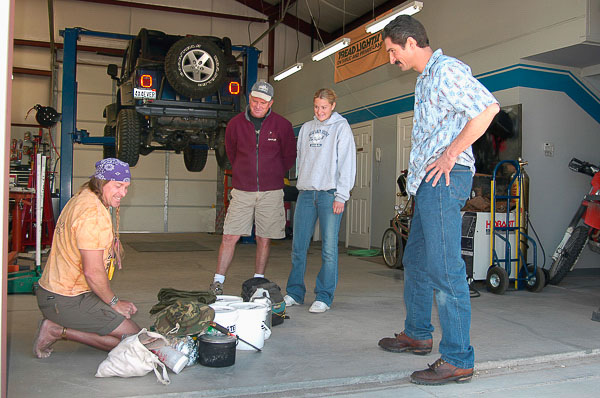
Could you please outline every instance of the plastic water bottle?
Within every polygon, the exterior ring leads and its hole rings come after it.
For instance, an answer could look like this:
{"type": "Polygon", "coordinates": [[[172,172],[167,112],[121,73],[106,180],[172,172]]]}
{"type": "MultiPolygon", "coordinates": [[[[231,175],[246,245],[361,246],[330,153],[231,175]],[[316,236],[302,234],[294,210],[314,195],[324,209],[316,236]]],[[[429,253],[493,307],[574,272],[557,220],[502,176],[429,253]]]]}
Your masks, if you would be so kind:
{"type": "Polygon", "coordinates": [[[189,358],[181,352],[174,349],[168,346],[164,346],[150,351],[158,356],[159,360],[163,363],[176,374],[179,374],[182,369],[188,364],[189,358]]]}

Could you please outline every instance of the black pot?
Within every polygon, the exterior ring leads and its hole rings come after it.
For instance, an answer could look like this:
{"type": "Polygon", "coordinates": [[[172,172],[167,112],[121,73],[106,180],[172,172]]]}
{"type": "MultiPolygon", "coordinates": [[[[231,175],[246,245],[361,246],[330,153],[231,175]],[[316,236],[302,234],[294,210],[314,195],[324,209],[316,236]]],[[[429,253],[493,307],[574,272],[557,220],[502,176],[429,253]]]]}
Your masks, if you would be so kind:
{"type": "Polygon", "coordinates": [[[205,334],[198,337],[199,355],[199,364],[210,367],[225,367],[233,365],[235,362],[236,346],[237,341],[235,337],[223,335],[211,335],[205,334]]]}

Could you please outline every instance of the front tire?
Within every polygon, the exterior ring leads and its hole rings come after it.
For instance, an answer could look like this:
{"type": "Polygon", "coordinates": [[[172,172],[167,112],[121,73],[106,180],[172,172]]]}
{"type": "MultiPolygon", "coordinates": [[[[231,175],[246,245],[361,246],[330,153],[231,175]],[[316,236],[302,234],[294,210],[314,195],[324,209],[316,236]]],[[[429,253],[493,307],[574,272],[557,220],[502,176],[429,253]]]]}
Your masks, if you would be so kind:
{"type": "Polygon", "coordinates": [[[140,153],[140,139],[142,127],[141,119],[138,113],[133,109],[120,109],[117,119],[116,136],[116,157],[121,160],[129,164],[130,167],[134,167],[138,161],[140,153]]]}
{"type": "Polygon", "coordinates": [[[551,271],[551,277],[549,283],[555,285],[559,284],[566,275],[568,271],[572,269],[577,261],[583,250],[588,239],[589,233],[589,227],[582,225],[575,228],[572,234],[567,241],[562,251],[559,255],[557,259],[552,265],[551,270],[555,270],[553,276],[551,271]]]}
{"type": "Polygon", "coordinates": [[[402,269],[403,243],[401,238],[396,231],[392,228],[388,228],[384,233],[382,240],[382,252],[384,261],[388,267],[393,268],[397,268],[402,269]]]}
{"type": "Polygon", "coordinates": [[[214,43],[208,39],[195,36],[191,36],[182,39],[173,44],[167,53],[164,60],[165,73],[168,81],[177,92],[191,98],[202,98],[217,91],[225,78],[225,56],[222,50],[214,43]]]}

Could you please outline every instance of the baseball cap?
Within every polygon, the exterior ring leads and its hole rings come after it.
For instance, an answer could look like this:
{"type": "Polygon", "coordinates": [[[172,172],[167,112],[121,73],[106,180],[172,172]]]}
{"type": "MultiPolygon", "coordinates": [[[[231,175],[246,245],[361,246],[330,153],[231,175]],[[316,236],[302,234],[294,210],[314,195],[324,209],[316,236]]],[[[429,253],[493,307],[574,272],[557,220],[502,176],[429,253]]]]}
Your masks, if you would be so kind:
{"type": "Polygon", "coordinates": [[[252,96],[262,99],[268,102],[271,101],[274,94],[274,90],[272,86],[267,82],[261,81],[262,82],[257,82],[252,86],[251,93],[252,96]]]}

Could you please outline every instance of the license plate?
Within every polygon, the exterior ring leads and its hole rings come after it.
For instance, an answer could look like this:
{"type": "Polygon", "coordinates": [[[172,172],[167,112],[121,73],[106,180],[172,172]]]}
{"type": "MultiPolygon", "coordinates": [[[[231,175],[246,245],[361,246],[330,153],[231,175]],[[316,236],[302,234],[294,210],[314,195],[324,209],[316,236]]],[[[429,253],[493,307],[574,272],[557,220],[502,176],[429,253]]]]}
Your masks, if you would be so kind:
{"type": "Polygon", "coordinates": [[[156,92],[155,90],[134,88],[134,98],[137,99],[156,99],[156,92]]]}

